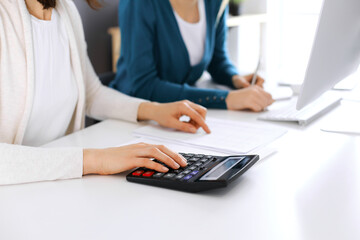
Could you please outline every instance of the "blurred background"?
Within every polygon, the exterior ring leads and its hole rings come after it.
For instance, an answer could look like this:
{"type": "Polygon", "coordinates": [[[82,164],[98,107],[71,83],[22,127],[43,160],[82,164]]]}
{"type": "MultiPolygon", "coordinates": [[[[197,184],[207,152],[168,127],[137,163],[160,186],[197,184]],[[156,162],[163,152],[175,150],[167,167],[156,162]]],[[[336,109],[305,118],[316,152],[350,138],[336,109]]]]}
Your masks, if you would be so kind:
{"type": "MultiPolygon", "coordinates": [[[[241,13],[240,18],[233,19],[236,26],[229,28],[228,48],[231,58],[241,72],[246,73],[252,72],[256,67],[259,56],[261,55],[263,60],[262,70],[267,77],[269,81],[296,83],[301,82],[304,75],[316,28],[317,22],[321,8],[322,0],[243,0],[241,4],[241,13]]],[[[88,48],[89,55],[96,71],[99,74],[112,71],[112,39],[107,30],[111,27],[117,26],[117,9],[119,1],[111,0],[106,0],[103,8],[97,11],[91,10],[87,5],[84,0],[76,0],[75,2],[82,16],[88,48]]]]}

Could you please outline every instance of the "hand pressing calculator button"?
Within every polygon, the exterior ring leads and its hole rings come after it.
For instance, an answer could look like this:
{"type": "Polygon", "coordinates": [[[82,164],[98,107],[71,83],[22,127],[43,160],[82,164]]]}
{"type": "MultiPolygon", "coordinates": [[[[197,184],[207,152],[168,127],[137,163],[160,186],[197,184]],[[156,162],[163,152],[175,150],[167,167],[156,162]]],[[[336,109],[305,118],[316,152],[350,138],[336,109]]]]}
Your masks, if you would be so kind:
{"type": "MultiPolygon", "coordinates": [[[[189,164],[184,168],[180,168],[175,170],[168,167],[170,170],[166,173],[162,173],[144,168],[138,168],[126,176],[128,181],[172,189],[190,192],[198,192],[213,189],[226,187],[231,182],[245,172],[259,160],[259,155],[224,156],[223,157],[188,153],[179,153],[187,159],[189,164]]],[[[154,160],[154,161],[158,162],[160,161],[154,160]]]]}

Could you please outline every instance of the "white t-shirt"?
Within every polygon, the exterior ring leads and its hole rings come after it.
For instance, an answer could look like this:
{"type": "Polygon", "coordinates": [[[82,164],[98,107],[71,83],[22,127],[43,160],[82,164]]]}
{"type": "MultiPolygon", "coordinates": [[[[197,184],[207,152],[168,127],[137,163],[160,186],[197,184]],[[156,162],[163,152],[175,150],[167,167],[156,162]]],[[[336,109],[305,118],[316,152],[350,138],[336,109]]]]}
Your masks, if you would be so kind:
{"type": "Polygon", "coordinates": [[[34,146],[39,146],[54,140],[65,135],[74,113],[78,98],[78,90],[73,75],[70,58],[70,49],[68,36],[65,27],[60,18],[59,14],[53,8],[52,12],[51,21],[40,20],[33,16],[31,16],[34,51],[35,75],[34,99],[33,100],[32,110],[23,141],[23,145],[34,146]]]}
{"type": "Polygon", "coordinates": [[[195,23],[191,23],[187,22],[180,17],[174,9],[174,14],[176,18],[182,37],[187,49],[189,55],[190,61],[191,66],[194,66],[200,63],[203,58],[204,53],[205,49],[206,31],[206,18],[205,5],[204,0],[198,0],[198,6],[200,18],[199,22],[195,23]]]}

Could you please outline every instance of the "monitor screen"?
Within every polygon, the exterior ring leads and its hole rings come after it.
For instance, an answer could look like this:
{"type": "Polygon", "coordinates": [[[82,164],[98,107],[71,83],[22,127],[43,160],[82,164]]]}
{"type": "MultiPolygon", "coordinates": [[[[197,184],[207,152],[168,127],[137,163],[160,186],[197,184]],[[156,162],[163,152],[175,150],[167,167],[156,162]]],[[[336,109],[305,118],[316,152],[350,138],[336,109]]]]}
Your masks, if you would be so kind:
{"type": "Polygon", "coordinates": [[[297,109],[299,110],[318,98],[325,92],[333,87],[339,82],[357,70],[360,62],[360,0],[324,0],[322,9],[313,46],[306,73],[304,82],[302,86],[297,104],[297,109]]]}

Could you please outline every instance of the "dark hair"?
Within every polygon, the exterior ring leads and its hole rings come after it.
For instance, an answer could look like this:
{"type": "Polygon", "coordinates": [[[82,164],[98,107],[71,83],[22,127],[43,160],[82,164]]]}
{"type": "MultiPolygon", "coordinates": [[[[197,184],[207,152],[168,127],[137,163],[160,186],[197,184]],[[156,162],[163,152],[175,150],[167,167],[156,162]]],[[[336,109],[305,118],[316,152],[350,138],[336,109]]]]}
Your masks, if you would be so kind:
{"type": "MultiPolygon", "coordinates": [[[[56,0],[36,0],[43,5],[44,9],[55,8],[56,4],[56,0]]],[[[102,7],[101,3],[97,0],[86,0],[86,1],[91,8],[94,9],[98,9],[102,7]]]]}

